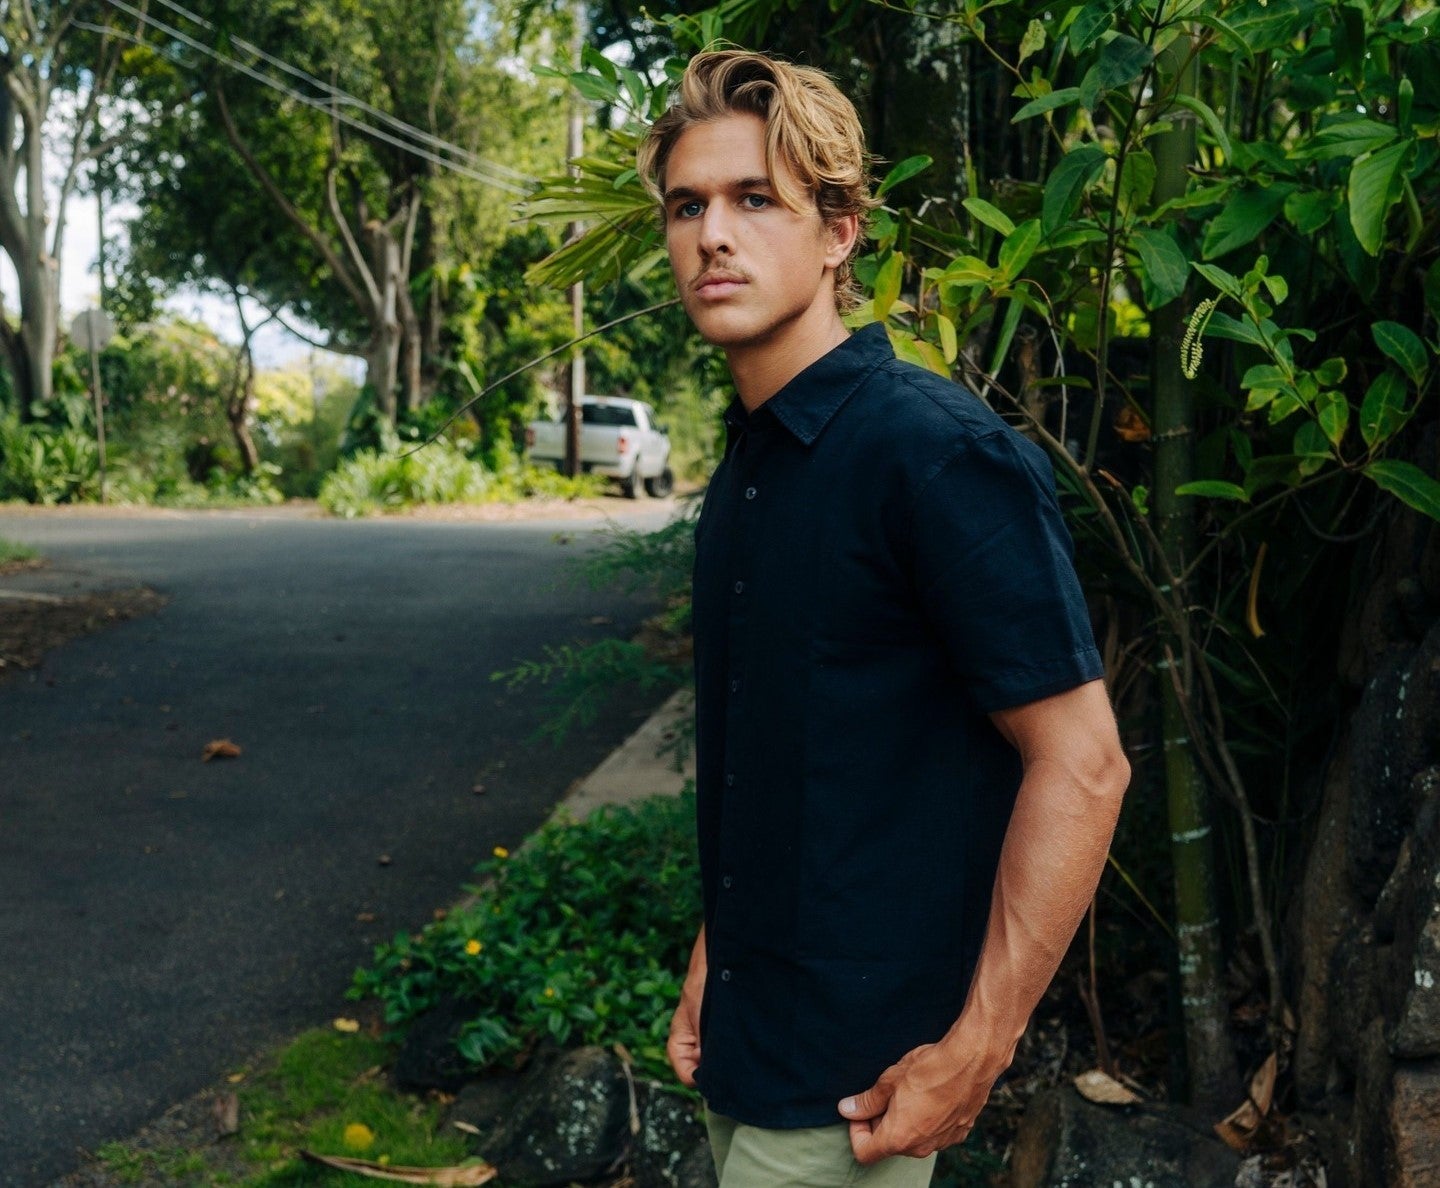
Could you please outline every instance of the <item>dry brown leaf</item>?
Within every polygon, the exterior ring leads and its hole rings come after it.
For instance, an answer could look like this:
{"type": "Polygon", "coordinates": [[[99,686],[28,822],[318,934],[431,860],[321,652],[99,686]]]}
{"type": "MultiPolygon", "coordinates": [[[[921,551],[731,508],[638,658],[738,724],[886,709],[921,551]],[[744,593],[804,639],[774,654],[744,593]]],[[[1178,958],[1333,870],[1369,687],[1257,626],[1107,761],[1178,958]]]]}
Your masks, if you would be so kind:
{"type": "Polygon", "coordinates": [[[474,1136],[479,1136],[481,1132],[480,1128],[469,1122],[457,1119],[451,1121],[451,1125],[458,1130],[474,1136]]]}
{"type": "Polygon", "coordinates": [[[1272,1052],[1252,1079],[1247,1100],[1214,1127],[1217,1134],[1227,1145],[1238,1151],[1246,1151],[1271,1108],[1278,1072],[1278,1058],[1272,1052]]]}
{"type": "Polygon", "coordinates": [[[1151,430],[1141,414],[1129,404],[1120,409],[1114,424],[1116,434],[1123,441],[1130,443],[1142,442],[1151,439],[1151,430]]]}
{"type": "Polygon", "coordinates": [[[1137,1094],[1099,1069],[1093,1069],[1074,1078],[1076,1090],[1089,1101],[1100,1104],[1115,1105],[1124,1105],[1135,1104],[1141,1100],[1137,1094]]]}
{"type": "Polygon", "coordinates": [[[498,1175],[498,1169],[486,1163],[436,1168],[390,1166],[367,1160],[321,1155],[303,1149],[300,1154],[304,1160],[334,1169],[370,1178],[409,1184],[437,1186],[435,1188],[471,1188],[488,1183],[498,1175]]]}
{"type": "Polygon", "coordinates": [[[216,1095],[212,1103],[212,1115],[218,1137],[227,1137],[237,1134],[240,1128],[239,1119],[240,1108],[238,1097],[233,1091],[216,1095]]]}
{"type": "Polygon", "coordinates": [[[216,739],[206,744],[202,752],[202,761],[207,762],[216,758],[232,758],[239,757],[242,752],[241,748],[230,739],[216,739]]]}

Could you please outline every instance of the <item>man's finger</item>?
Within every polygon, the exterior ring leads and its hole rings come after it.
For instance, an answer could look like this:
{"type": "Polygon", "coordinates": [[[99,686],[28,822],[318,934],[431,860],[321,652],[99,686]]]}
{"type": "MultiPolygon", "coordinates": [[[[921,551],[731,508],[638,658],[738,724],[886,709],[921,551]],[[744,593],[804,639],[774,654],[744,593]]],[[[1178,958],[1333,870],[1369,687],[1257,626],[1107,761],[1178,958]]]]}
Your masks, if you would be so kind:
{"type": "Polygon", "coordinates": [[[879,1082],[861,1094],[846,1098],[839,1103],[839,1112],[847,1119],[855,1120],[875,1118],[884,1112],[888,1105],[893,1091],[883,1078],[879,1082]]]}
{"type": "Polygon", "coordinates": [[[857,1162],[863,1165],[876,1163],[894,1153],[879,1135],[879,1123],[865,1120],[851,1122],[849,1127],[852,1152],[857,1162]]]}

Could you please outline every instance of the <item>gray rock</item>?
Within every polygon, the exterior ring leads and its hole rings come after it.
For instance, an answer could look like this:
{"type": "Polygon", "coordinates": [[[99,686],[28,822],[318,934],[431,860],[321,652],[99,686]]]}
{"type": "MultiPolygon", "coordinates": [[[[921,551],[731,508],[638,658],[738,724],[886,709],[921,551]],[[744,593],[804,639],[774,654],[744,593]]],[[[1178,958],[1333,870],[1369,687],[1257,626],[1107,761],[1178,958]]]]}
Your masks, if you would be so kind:
{"type": "Polygon", "coordinates": [[[1145,1188],[1233,1188],[1239,1168],[1239,1156],[1202,1128],[1188,1124],[1175,1112],[1164,1107],[1108,1107],[1091,1104],[1069,1088],[1046,1091],[1033,1099],[1022,1120],[1011,1154],[1011,1188],[1110,1188],[1115,1184],[1145,1188]]]}
{"type": "Polygon", "coordinates": [[[1440,798],[1434,793],[1436,769],[1432,768],[1416,778],[1417,793],[1426,796],[1395,871],[1377,906],[1377,924],[1388,924],[1393,940],[1390,965],[1381,984],[1392,1054],[1402,1058],[1440,1057],[1440,798]]]}
{"type": "Polygon", "coordinates": [[[1335,946],[1331,958],[1327,991],[1327,1010],[1330,1044],[1335,1059],[1352,1076],[1356,1073],[1362,1056],[1362,1038],[1369,1027],[1382,1016],[1376,972],[1386,961],[1387,954],[1376,942],[1372,925],[1368,919],[1346,931],[1335,946]]]}
{"type": "Polygon", "coordinates": [[[1296,1010],[1298,1027],[1293,1068],[1297,1090],[1304,1103],[1323,1101],[1337,1077],[1329,1002],[1332,983],[1331,962],[1337,942],[1361,915],[1361,907],[1350,885],[1346,849],[1351,773],[1348,731],[1341,738],[1327,774],[1315,834],[1307,855],[1303,886],[1293,903],[1291,933],[1296,937],[1299,965],[1296,1010]]]}
{"type": "Polygon", "coordinates": [[[619,1062],[609,1051],[599,1047],[578,1048],[528,1070],[497,1126],[477,1144],[480,1154],[499,1169],[504,1184],[540,1188],[596,1178],[623,1163],[628,1151],[629,1093],[619,1062]]]}
{"type": "Polygon", "coordinates": [[[1410,753],[1412,707],[1415,684],[1411,676],[1418,653],[1397,648],[1380,664],[1365,689],[1354,715],[1348,833],[1350,876],[1355,891],[1368,906],[1375,903],[1392,872],[1414,817],[1409,795],[1410,778],[1431,761],[1426,755],[1410,753]]]}
{"type": "Polygon", "coordinates": [[[630,1169],[636,1188],[716,1188],[717,1182],[705,1127],[700,1117],[698,1103],[655,1084],[640,1086],[640,1131],[634,1138],[630,1169]]]}
{"type": "Polygon", "coordinates": [[[1388,1128],[1393,1151],[1393,1178],[1387,1181],[1394,1188],[1431,1188],[1440,1182],[1440,1061],[1427,1061],[1396,1065],[1388,1117],[1388,1128]]]}

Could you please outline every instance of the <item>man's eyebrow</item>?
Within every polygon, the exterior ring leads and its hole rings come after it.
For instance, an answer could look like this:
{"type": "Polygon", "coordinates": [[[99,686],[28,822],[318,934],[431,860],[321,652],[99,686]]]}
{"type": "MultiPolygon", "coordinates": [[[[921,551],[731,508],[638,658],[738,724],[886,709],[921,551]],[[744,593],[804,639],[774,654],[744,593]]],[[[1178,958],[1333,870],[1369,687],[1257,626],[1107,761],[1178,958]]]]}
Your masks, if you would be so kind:
{"type": "MultiPolygon", "coordinates": [[[[773,190],[773,185],[769,177],[761,175],[736,179],[725,183],[722,188],[734,192],[761,190],[773,190]]],[[[667,204],[676,199],[691,199],[701,197],[700,191],[684,185],[667,188],[663,193],[661,200],[667,204]]]]}

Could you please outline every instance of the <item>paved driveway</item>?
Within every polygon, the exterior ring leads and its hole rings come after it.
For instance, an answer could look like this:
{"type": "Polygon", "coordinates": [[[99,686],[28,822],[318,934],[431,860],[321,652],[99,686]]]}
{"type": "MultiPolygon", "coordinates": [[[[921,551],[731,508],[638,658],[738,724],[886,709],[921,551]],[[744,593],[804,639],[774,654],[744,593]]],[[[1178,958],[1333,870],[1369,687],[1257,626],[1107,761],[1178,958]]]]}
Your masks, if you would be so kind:
{"type": "MultiPolygon", "coordinates": [[[[527,741],[540,716],[539,691],[508,692],[489,675],[552,644],[631,632],[650,607],[645,599],[595,593],[563,580],[570,557],[593,544],[593,523],[340,522],[285,514],[35,515],[0,512],[0,536],[33,544],[53,560],[47,574],[0,584],[41,583],[51,590],[145,583],[171,599],[161,613],[74,641],[49,656],[41,670],[0,680],[0,1175],[0,1186],[40,1184],[74,1166],[76,1151],[121,1136],[271,1042],[340,1013],[349,976],[377,940],[418,925],[455,894],[479,856],[516,841],[651,708],[636,695],[621,696],[600,721],[559,748],[527,741]],[[240,758],[201,763],[204,744],[223,737],[241,746],[240,758]]],[[[658,525],[665,509],[644,502],[623,511],[658,525]]]]}

